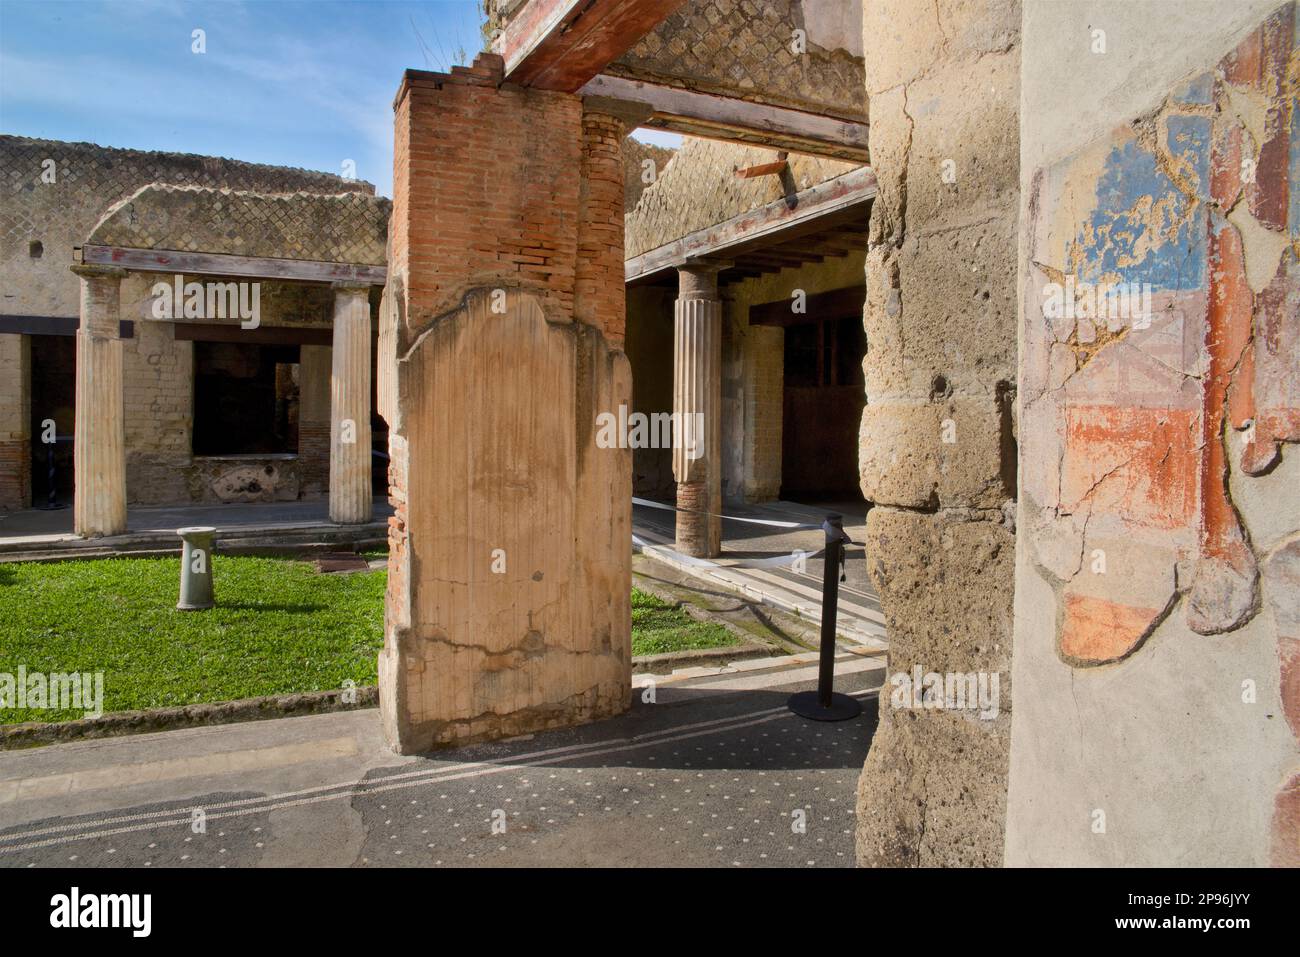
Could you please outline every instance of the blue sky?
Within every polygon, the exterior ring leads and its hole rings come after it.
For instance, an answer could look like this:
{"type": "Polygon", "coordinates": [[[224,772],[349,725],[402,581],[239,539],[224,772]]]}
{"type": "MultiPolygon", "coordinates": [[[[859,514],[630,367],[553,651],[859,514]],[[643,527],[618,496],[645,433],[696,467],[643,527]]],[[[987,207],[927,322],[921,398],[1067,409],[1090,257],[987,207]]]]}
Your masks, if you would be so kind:
{"type": "Polygon", "coordinates": [[[356,177],[373,182],[381,194],[392,196],[392,101],[404,68],[444,70],[482,48],[480,0],[424,0],[415,3],[378,0],[181,0],[0,0],[0,132],[43,138],[92,142],[106,146],[186,152],[341,173],[347,160],[354,160],[356,177]],[[191,52],[196,28],[206,32],[206,53],[191,52]]]}

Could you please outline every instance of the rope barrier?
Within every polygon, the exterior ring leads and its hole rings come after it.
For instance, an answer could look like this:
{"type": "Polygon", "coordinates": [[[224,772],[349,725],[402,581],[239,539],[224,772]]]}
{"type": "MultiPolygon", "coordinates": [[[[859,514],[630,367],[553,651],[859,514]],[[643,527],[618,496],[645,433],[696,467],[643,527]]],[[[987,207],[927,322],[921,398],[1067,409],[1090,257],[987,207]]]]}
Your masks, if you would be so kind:
{"type": "Polygon", "coordinates": [[[722,514],[690,509],[685,509],[633,496],[632,501],[634,505],[676,512],[717,517],[727,520],[759,525],[789,529],[818,530],[823,529],[823,523],[813,524],[760,519],[747,517],[731,516],[722,514]]]}
{"type": "Polygon", "coordinates": [[[645,540],[634,534],[632,538],[633,544],[644,550],[649,547],[670,555],[676,561],[694,567],[707,567],[723,569],[740,567],[755,568],[772,568],[792,566],[796,561],[812,559],[819,556],[824,552],[824,548],[812,552],[796,551],[790,554],[761,559],[735,559],[725,565],[705,559],[686,555],[666,545],[659,545],[645,540]]]}

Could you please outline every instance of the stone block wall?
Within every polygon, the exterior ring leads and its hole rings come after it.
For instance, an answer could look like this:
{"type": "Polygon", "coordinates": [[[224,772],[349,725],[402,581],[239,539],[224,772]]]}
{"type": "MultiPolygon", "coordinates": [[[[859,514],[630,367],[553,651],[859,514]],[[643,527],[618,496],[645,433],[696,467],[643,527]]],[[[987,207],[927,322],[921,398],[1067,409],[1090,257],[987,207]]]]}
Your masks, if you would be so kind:
{"type": "Polygon", "coordinates": [[[1011,864],[1082,866],[1243,866],[1300,864],[1300,461],[1300,350],[1300,24],[1295,3],[1190,3],[1169,7],[1089,2],[1026,7],[1022,155],[1020,427],[1023,467],[1016,577],[1015,686],[1006,859],[1011,864]],[[1137,309],[1095,294],[1137,291],[1137,309]]]}
{"type": "Polygon", "coordinates": [[[1016,329],[1020,4],[1012,0],[971,3],[941,0],[922,17],[908,0],[865,0],[863,7],[872,163],[880,185],[872,210],[866,266],[867,400],[859,439],[862,493],[874,504],[867,525],[868,569],[887,618],[890,680],[915,672],[975,676],[999,682],[997,713],[982,718],[974,709],[922,708],[887,684],[880,697],[880,719],[859,785],[857,853],[862,865],[995,865],[1002,860],[1012,693],[1010,678],[1014,547],[1016,329]]]}
{"type": "Polygon", "coordinates": [[[623,351],[621,132],[612,118],[588,112],[579,97],[502,85],[502,60],[487,54],[447,75],[407,71],[395,104],[395,171],[389,283],[381,312],[380,403],[390,428],[390,496],[393,503],[384,649],[380,656],[381,715],[389,744],[403,752],[578,723],[624,711],[630,697],[630,452],[596,447],[595,416],[630,401],[630,371],[623,351]]]}

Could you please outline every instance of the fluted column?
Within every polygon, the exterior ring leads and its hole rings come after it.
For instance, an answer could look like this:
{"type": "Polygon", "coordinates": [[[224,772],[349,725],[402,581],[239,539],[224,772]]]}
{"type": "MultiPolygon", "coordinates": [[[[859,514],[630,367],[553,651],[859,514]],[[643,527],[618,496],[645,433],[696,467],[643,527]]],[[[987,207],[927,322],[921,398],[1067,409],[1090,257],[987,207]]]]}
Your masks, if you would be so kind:
{"type": "Polygon", "coordinates": [[[679,267],[679,296],[675,304],[674,365],[674,410],[679,426],[679,440],[674,443],[673,464],[679,512],[676,517],[676,549],[694,557],[717,557],[721,549],[721,520],[717,516],[721,509],[721,306],[717,286],[718,264],[694,264],[679,267]]]}
{"type": "Polygon", "coordinates": [[[335,283],[332,350],[329,509],[331,521],[342,524],[368,523],[372,516],[370,399],[371,358],[370,354],[371,332],[369,297],[369,286],[363,284],[335,283]]]}
{"type": "Polygon", "coordinates": [[[85,538],[123,534],[127,529],[126,474],[122,343],[120,339],[120,284],[127,270],[112,266],[78,264],[70,267],[81,279],[80,325],[77,332],[74,439],[74,533],[85,538]]]}

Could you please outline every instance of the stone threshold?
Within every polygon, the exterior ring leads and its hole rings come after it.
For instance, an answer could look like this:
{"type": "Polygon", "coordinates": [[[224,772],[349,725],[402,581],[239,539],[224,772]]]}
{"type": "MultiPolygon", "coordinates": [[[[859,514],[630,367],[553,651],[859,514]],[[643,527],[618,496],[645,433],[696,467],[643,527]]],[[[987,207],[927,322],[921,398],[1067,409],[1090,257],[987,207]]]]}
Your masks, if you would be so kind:
{"type": "MultiPolygon", "coordinates": [[[[358,525],[342,525],[310,522],[219,527],[215,537],[216,554],[249,555],[278,555],[337,550],[341,544],[359,549],[387,547],[387,519],[358,525]]],[[[97,558],[174,556],[179,554],[180,541],[174,529],[148,529],[110,537],[85,539],[70,535],[41,535],[0,539],[0,562],[48,562],[97,558]]]]}

